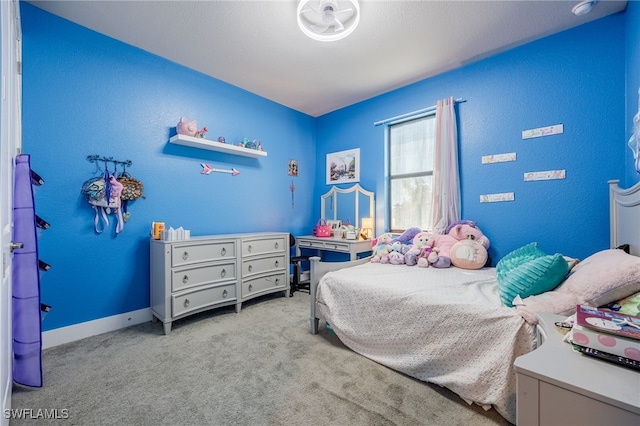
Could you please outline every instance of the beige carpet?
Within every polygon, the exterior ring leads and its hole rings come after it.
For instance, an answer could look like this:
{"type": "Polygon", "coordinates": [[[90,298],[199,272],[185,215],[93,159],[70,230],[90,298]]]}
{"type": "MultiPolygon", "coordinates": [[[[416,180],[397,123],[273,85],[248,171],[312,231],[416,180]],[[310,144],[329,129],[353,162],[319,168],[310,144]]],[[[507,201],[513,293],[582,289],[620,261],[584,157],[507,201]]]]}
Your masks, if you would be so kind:
{"type": "Polygon", "coordinates": [[[11,408],[29,410],[27,419],[11,419],[10,425],[334,425],[509,425],[493,409],[487,412],[476,406],[470,406],[448,390],[412,379],[369,360],[348,349],[331,333],[323,327],[318,335],[309,334],[309,293],[298,292],[288,299],[278,293],[245,303],[241,312],[237,314],[229,307],[202,313],[175,323],[170,336],[164,336],[161,324],[150,322],[45,350],[43,356],[45,385],[41,390],[14,386],[11,408]],[[47,413],[69,418],[53,420],[43,418],[47,413]]]}

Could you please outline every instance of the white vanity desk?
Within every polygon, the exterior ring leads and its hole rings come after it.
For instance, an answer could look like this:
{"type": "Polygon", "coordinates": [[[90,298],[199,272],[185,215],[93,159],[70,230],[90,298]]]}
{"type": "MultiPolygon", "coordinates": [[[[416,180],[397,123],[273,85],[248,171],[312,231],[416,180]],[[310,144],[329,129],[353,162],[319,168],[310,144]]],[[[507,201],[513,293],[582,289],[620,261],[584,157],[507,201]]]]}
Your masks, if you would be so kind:
{"type": "MultiPolygon", "coordinates": [[[[375,196],[373,192],[365,190],[357,183],[347,188],[341,188],[334,186],[321,197],[321,218],[329,221],[342,219],[349,220],[359,232],[365,218],[370,219],[371,223],[375,224],[375,196]]],[[[358,260],[358,254],[363,253],[368,257],[372,252],[372,239],[359,239],[350,240],[338,237],[318,237],[311,235],[296,236],[296,255],[300,256],[301,249],[309,249],[350,254],[350,261],[358,260]]],[[[375,229],[368,229],[369,235],[373,236],[375,229]]]]}
{"type": "Polygon", "coordinates": [[[597,359],[588,357],[574,351],[570,345],[562,341],[563,335],[556,330],[554,322],[563,321],[565,317],[549,314],[540,314],[540,324],[546,337],[543,343],[535,350],[516,359],[515,366],[517,381],[517,426],[540,425],[614,425],[619,426],[640,424],[640,372],[597,359]]]}
{"type": "Polygon", "coordinates": [[[301,249],[313,249],[321,251],[327,251],[344,253],[348,253],[350,256],[350,261],[356,260],[359,253],[366,253],[367,257],[371,253],[372,247],[372,240],[349,240],[340,238],[308,236],[296,236],[296,255],[300,256],[301,249]]]}

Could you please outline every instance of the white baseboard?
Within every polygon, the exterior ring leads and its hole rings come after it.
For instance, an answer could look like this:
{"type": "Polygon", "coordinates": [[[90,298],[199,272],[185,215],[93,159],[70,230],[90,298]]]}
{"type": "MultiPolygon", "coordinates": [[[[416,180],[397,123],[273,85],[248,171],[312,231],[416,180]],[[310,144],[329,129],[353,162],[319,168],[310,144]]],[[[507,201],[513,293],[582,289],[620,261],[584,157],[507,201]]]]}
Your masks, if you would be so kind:
{"type": "Polygon", "coordinates": [[[42,335],[42,348],[46,349],[92,336],[120,329],[150,321],[152,318],[150,307],[138,310],[86,322],[43,332],[42,335]]]}

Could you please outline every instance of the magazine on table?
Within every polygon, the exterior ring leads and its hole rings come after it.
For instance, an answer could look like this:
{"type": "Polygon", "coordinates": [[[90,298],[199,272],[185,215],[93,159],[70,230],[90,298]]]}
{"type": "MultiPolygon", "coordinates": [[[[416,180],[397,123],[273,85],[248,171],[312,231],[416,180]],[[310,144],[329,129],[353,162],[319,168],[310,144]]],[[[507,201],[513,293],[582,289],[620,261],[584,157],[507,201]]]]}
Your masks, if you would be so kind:
{"type": "Polygon", "coordinates": [[[632,339],[640,340],[640,317],[621,313],[602,308],[598,308],[582,305],[577,305],[575,324],[590,329],[614,335],[632,339]]]}

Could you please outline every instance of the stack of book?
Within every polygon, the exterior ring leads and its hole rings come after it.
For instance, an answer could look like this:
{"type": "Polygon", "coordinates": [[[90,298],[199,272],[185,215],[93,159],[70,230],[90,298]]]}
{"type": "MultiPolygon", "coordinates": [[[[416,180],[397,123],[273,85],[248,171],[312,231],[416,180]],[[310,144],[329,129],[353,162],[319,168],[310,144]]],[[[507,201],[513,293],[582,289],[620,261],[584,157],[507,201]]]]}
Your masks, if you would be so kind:
{"type": "Polygon", "coordinates": [[[575,349],[583,354],[611,362],[640,371],[640,317],[612,311],[607,309],[578,305],[576,312],[576,318],[571,333],[570,339],[575,349]]]}

